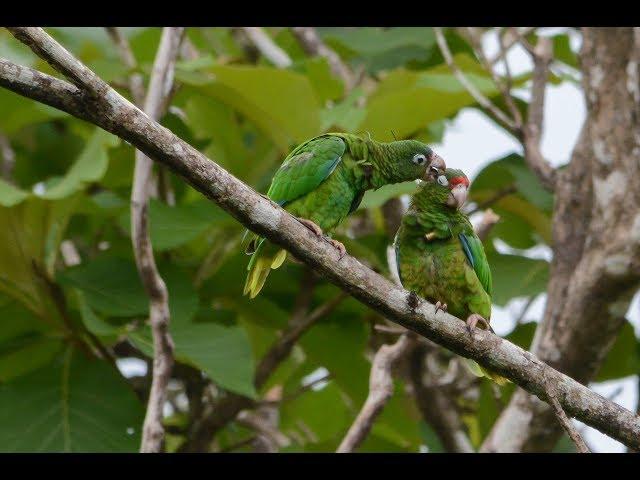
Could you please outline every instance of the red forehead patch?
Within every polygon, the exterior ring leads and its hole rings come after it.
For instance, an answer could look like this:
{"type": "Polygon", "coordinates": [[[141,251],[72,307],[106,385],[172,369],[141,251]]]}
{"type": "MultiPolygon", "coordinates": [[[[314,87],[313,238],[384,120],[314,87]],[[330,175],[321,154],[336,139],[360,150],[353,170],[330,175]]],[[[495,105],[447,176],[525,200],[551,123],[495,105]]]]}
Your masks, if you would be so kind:
{"type": "Polygon", "coordinates": [[[463,184],[467,187],[468,187],[470,183],[468,179],[466,177],[462,176],[458,176],[453,178],[450,180],[450,185],[453,189],[456,185],[463,184]]]}

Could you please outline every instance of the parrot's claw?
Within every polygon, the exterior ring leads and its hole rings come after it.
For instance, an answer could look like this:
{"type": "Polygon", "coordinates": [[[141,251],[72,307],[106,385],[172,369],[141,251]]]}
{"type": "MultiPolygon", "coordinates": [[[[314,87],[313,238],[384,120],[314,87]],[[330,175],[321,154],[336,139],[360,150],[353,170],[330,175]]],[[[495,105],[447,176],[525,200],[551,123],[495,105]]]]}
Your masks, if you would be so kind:
{"type": "Polygon", "coordinates": [[[330,238],[327,237],[327,241],[335,247],[339,252],[339,259],[342,259],[346,254],[346,249],[343,243],[340,242],[334,239],[330,238]]]}
{"type": "Polygon", "coordinates": [[[437,301],[435,305],[435,314],[437,314],[439,310],[446,312],[448,307],[446,303],[443,303],[439,301],[437,301]]]}
{"type": "Polygon", "coordinates": [[[316,224],[310,220],[303,218],[297,217],[298,221],[318,236],[322,236],[323,232],[321,228],[316,224]]]}
{"type": "Polygon", "coordinates": [[[473,335],[473,332],[478,324],[483,325],[484,329],[488,330],[493,331],[489,324],[489,322],[480,315],[475,313],[468,316],[466,321],[466,325],[470,335],[473,335]]]}

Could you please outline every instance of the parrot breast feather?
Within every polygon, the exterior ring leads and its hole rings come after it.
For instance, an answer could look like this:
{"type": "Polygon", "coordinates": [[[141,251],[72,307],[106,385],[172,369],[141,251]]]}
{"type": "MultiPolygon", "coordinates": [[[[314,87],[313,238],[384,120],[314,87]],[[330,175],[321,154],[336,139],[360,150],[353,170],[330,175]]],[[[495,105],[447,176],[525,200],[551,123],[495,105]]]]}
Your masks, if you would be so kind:
{"type": "Polygon", "coordinates": [[[267,194],[272,200],[283,206],[315,190],[322,182],[328,178],[338,165],[346,148],[345,142],[341,138],[332,136],[321,136],[306,142],[291,152],[274,176],[269,190],[267,194]]]}

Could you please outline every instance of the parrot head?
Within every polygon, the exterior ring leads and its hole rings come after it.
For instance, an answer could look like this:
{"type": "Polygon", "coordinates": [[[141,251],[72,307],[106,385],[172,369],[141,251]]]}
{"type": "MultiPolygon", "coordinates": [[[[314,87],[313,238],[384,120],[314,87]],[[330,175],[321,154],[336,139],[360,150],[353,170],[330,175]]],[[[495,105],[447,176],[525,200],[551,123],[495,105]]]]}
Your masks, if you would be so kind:
{"type": "Polygon", "coordinates": [[[399,140],[401,141],[392,142],[395,150],[393,157],[396,163],[394,170],[402,173],[402,177],[401,181],[406,181],[418,179],[427,181],[432,180],[445,172],[446,165],[443,159],[433,151],[430,147],[423,143],[415,140],[399,140]]]}
{"type": "Polygon", "coordinates": [[[461,170],[448,168],[442,173],[433,179],[427,181],[425,188],[431,192],[435,196],[437,200],[445,204],[449,207],[457,209],[461,209],[465,203],[467,198],[470,182],[468,178],[461,170]]]}

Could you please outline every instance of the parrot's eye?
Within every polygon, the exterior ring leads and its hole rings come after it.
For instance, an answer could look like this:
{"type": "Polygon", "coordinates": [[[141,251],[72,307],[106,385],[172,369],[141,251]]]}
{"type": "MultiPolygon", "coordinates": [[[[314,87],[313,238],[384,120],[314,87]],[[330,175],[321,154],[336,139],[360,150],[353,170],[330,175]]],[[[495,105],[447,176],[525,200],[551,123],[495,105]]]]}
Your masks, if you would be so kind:
{"type": "Polygon", "coordinates": [[[438,176],[437,181],[440,185],[444,186],[448,186],[448,182],[447,178],[443,175],[439,175],[441,176],[438,176]]]}
{"type": "Polygon", "coordinates": [[[415,164],[420,165],[424,164],[426,160],[426,158],[424,154],[415,154],[412,160],[415,164]]]}

